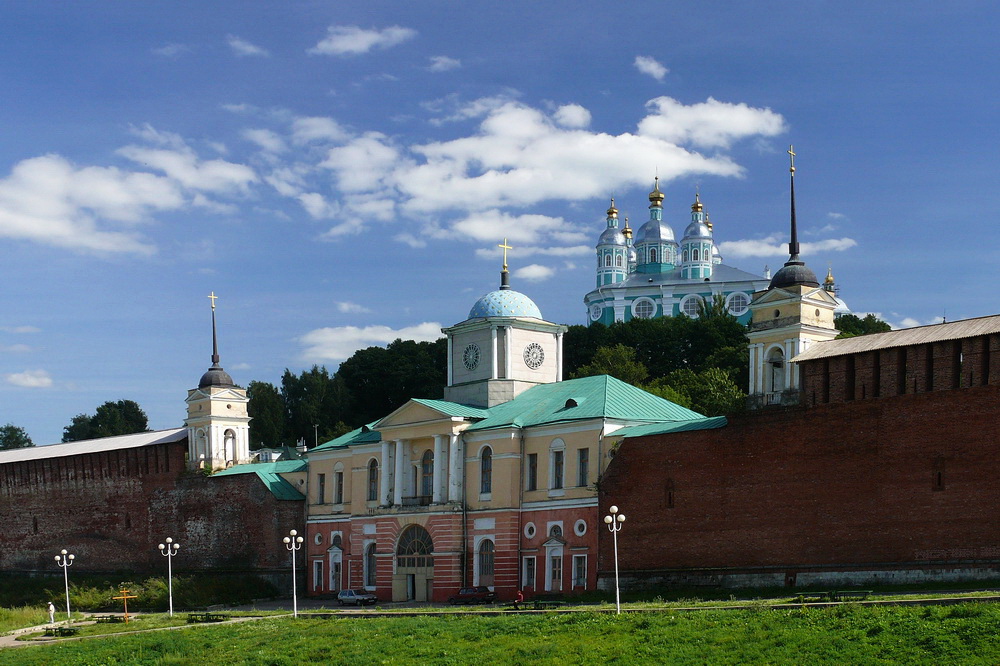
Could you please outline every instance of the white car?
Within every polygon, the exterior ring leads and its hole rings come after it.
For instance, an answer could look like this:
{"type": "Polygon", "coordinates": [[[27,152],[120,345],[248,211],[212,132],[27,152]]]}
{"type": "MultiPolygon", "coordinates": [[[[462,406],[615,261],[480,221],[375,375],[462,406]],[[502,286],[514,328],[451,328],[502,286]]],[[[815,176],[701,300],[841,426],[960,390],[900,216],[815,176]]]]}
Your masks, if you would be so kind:
{"type": "Polygon", "coordinates": [[[375,595],[362,589],[357,590],[347,589],[339,592],[337,598],[340,605],[355,605],[359,606],[368,604],[373,606],[378,600],[375,595]]]}

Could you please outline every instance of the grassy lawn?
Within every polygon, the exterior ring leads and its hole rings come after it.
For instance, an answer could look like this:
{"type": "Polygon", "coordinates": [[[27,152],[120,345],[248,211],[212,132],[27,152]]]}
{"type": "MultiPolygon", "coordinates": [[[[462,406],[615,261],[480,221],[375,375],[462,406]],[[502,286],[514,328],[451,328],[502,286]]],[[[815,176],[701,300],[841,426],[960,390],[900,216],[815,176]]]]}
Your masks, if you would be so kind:
{"type": "Polygon", "coordinates": [[[869,607],[854,605],[817,609],[773,610],[764,607],[733,611],[627,613],[621,616],[585,612],[568,615],[403,617],[315,619],[272,618],[231,625],[203,625],[184,629],[5,650],[0,661],[6,664],[292,664],[309,663],[386,664],[432,663],[436,664],[699,663],[940,663],[1000,663],[1000,605],[968,603],[955,606],[917,608],[869,607]]]}

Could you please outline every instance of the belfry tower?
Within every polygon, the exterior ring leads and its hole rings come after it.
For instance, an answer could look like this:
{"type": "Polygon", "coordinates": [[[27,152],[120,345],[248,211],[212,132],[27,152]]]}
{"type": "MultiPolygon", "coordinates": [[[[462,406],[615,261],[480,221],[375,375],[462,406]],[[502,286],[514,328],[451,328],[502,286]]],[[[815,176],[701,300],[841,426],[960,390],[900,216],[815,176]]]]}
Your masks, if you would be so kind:
{"type": "Polygon", "coordinates": [[[794,180],[795,170],[794,161],[795,153],[790,146],[790,225],[789,260],[773,276],[767,289],[754,293],[750,306],[752,317],[748,334],[750,379],[749,394],[762,397],[762,404],[784,404],[797,402],[800,383],[798,369],[791,360],[814,343],[834,339],[838,333],[834,323],[834,312],[838,305],[835,295],[821,287],[813,271],[800,259],[796,220],[794,180]]]}
{"type": "Polygon", "coordinates": [[[209,297],[212,303],[212,332],[213,342],[212,365],[201,377],[198,388],[189,390],[187,398],[187,417],[184,422],[188,429],[188,466],[192,469],[220,469],[250,461],[248,399],[245,389],[235,385],[231,377],[219,364],[215,310],[215,296],[214,291],[209,297]]]}

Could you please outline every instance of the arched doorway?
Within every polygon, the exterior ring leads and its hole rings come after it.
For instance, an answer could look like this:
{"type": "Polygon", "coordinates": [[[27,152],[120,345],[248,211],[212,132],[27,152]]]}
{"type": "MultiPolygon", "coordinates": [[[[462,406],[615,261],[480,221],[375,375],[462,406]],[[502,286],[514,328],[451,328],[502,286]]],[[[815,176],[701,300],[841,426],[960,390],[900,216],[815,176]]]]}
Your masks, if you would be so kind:
{"type": "Polygon", "coordinates": [[[330,548],[328,549],[329,567],[329,572],[328,591],[332,593],[337,592],[341,589],[343,554],[343,543],[342,536],[339,532],[333,534],[330,548]]]}
{"type": "Polygon", "coordinates": [[[780,348],[776,347],[768,353],[767,362],[768,374],[767,379],[768,385],[767,389],[773,401],[777,401],[780,393],[785,390],[785,365],[783,352],[780,348]]]}
{"type": "Polygon", "coordinates": [[[403,530],[397,543],[393,581],[393,601],[428,601],[432,599],[433,583],[433,542],[430,535],[425,528],[419,525],[410,525],[403,530]]]}

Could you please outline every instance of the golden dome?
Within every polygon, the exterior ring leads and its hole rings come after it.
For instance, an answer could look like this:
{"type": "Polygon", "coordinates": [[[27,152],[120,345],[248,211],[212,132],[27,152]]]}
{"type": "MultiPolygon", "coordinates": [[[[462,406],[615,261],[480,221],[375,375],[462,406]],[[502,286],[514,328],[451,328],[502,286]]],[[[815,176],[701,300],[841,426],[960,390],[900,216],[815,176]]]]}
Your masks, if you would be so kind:
{"type": "Polygon", "coordinates": [[[625,217],[624,226],[622,230],[622,234],[624,235],[626,239],[631,239],[633,234],[632,230],[629,226],[628,221],[628,217],[625,217]]]}
{"type": "Polygon", "coordinates": [[[665,195],[659,190],[658,185],[658,176],[656,176],[654,180],[654,189],[650,193],[648,198],[652,205],[660,206],[665,198],[665,195]]]}
{"type": "Polygon", "coordinates": [[[835,282],[834,277],[832,273],[832,266],[828,268],[828,273],[824,281],[824,285],[833,285],[835,282]]]}
{"type": "Polygon", "coordinates": [[[703,212],[703,205],[700,201],[700,197],[699,193],[696,193],[696,201],[692,204],[691,208],[692,212],[703,212]]]}
{"type": "Polygon", "coordinates": [[[613,218],[618,218],[618,210],[615,206],[613,197],[610,206],[607,212],[607,216],[613,218]]]}

